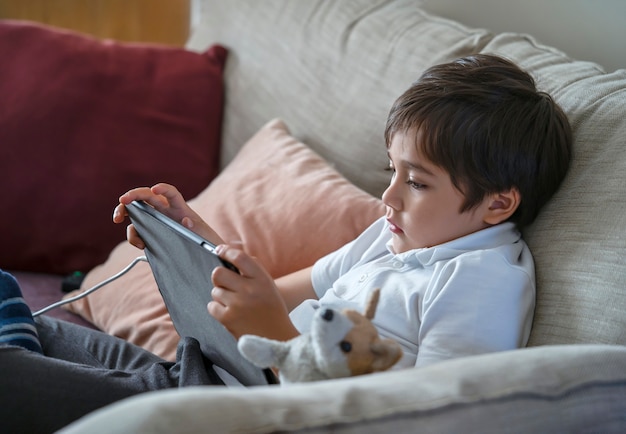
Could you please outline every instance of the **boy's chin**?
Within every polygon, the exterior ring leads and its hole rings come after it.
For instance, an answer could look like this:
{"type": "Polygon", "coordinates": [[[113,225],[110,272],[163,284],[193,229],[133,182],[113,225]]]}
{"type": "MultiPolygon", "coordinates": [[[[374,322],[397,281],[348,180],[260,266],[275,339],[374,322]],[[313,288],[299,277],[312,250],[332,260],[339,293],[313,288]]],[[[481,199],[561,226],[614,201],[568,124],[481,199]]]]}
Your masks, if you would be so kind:
{"type": "Polygon", "coordinates": [[[400,254],[408,251],[427,247],[422,245],[417,245],[417,243],[412,243],[408,241],[405,237],[401,235],[393,234],[392,239],[391,248],[394,254],[400,254]]]}
{"type": "Polygon", "coordinates": [[[396,235],[395,234],[392,238],[391,248],[394,254],[400,254],[410,250],[412,250],[412,248],[408,246],[406,242],[396,235]]]}

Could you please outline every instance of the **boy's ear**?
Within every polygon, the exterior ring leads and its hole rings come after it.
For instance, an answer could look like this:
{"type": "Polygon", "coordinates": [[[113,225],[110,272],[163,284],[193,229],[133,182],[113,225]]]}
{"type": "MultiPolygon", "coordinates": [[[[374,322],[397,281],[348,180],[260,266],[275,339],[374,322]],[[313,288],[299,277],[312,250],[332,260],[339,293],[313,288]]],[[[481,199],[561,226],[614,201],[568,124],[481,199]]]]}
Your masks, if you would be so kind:
{"type": "Polygon", "coordinates": [[[483,219],[485,223],[492,225],[501,223],[507,220],[517,209],[521,201],[521,196],[517,188],[513,188],[507,191],[493,194],[489,196],[488,206],[483,219]]]}

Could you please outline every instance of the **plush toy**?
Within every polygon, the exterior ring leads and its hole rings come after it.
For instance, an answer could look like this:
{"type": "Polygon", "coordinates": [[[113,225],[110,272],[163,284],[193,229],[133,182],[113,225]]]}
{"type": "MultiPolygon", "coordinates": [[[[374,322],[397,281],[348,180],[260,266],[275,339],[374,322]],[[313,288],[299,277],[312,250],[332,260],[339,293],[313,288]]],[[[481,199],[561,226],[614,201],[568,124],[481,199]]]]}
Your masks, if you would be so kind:
{"type": "Polygon", "coordinates": [[[256,365],[262,368],[278,368],[280,384],[321,380],[365,374],[388,369],[396,363],[402,355],[402,351],[398,343],[389,339],[381,339],[376,329],[371,322],[378,302],[380,290],[376,288],[370,296],[363,315],[354,310],[348,309],[341,311],[321,307],[314,316],[310,332],[301,335],[288,341],[278,341],[252,335],[244,335],[239,339],[238,347],[243,356],[256,365]]]}

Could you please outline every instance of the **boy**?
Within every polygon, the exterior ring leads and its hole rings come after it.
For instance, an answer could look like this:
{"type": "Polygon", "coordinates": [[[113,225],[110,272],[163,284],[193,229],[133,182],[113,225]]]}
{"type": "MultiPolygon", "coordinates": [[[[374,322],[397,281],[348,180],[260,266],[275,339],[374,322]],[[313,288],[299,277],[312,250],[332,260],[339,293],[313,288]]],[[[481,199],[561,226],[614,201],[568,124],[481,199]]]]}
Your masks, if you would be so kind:
{"type": "MultiPolygon", "coordinates": [[[[399,367],[420,366],[450,358],[520,347],[527,342],[532,319],[535,286],[533,260],[519,230],[533,221],[540,209],[558,188],[567,171],[571,157],[571,131],[565,115],[549,96],[536,91],[532,78],[511,63],[495,56],[476,55],[431,68],[392,105],[385,132],[392,181],[382,197],[388,213],[352,242],[318,261],[313,267],[274,281],[254,259],[235,246],[227,245],[187,204],[175,188],[165,184],[131,190],[123,195],[112,219],[118,224],[125,220],[125,205],[140,198],[219,246],[219,255],[239,268],[240,275],[220,267],[211,274],[215,287],[207,310],[237,337],[248,332],[276,339],[289,339],[306,330],[316,306],[330,304],[360,309],[371,287],[383,288],[374,322],[382,336],[394,338],[405,350],[399,367]]],[[[211,362],[201,356],[196,340],[182,338],[176,363],[167,363],[148,353],[104,334],[41,318],[36,326],[45,356],[18,347],[9,330],[2,339],[13,346],[0,348],[1,391],[5,404],[0,415],[9,425],[16,410],[32,409],[37,427],[60,427],[94,409],[133,394],[170,387],[198,384],[221,384],[228,375],[216,375],[211,362]],[[41,416],[50,389],[55,393],[56,402],[64,403],[64,410],[41,416]],[[18,378],[29,378],[41,385],[35,398],[18,378]],[[65,400],[57,399],[61,390],[65,400]]],[[[8,279],[0,281],[0,300],[15,296],[16,286],[8,279]]],[[[131,225],[127,237],[137,247],[144,245],[131,225]]]]}

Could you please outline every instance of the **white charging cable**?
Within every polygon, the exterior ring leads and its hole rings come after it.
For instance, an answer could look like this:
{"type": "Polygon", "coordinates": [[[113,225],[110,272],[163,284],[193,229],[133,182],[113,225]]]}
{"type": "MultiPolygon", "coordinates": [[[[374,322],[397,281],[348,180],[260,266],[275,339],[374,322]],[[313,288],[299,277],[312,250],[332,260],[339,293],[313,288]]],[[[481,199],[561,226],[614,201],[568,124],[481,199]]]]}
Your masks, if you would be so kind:
{"type": "Polygon", "coordinates": [[[52,304],[32,314],[33,317],[36,317],[49,311],[53,309],[72,302],[76,301],[85,297],[99,289],[109,283],[117,279],[125,274],[129,271],[138,263],[142,261],[147,263],[147,258],[144,256],[139,256],[132,261],[128,266],[118,273],[105,280],[101,282],[89,289],[75,296],[52,304]]]}

